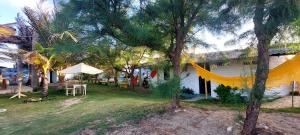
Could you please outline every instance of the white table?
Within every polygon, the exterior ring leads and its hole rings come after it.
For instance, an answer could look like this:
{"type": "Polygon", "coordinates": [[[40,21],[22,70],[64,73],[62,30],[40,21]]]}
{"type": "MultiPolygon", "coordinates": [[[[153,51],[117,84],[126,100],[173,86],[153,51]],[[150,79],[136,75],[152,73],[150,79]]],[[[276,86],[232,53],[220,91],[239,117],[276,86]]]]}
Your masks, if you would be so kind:
{"type": "MultiPolygon", "coordinates": [[[[80,88],[81,89],[83,87],[82,91],[83,89],[83,95],[86,95],[86,89],[87,85],[85,84],[73,84],[72,93],[73,96],[77,95],[76,94],[76,88],[80,88]]],[[[66,94],[68,97],[68,88],[66,88],[66,94]]]]}
{"type": "Polygon", "coordinates": [[[82,86],[83,87],[82,91],[83,89],[83,95],[86,95],[86,86],[88,85],[84,84],[74,84],[73,87],[73,95],[74,97],[76,92],[76,88],[78,88],[79,87],[81,91],[82,86]]]}

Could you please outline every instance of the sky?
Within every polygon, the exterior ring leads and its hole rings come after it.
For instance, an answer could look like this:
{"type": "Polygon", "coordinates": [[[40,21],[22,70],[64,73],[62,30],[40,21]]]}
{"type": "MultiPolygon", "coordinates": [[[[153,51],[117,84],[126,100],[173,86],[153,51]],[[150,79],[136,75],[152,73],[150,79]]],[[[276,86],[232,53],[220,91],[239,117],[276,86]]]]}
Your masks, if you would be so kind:
{"type": "MultiPolygon", "coordinates": [[[[228,41],[232,39],[234,39],[235,35],[228,33],[216,34],[204,29],[205,30],[200,31],[197,33],[196,34],[196,38],[197,36],[200,40],[201,39],[207,43],[210,44],[214,45],[215,46],[211,48],[207,48],[199,47],[193,52],[197,54],[202,53],[212,52],[219,51],[225,51],[237,49],[243,49],[247,47],[246,41],[242,41],[242,39],[238,44],[238,45],[227,46],[223,45],[228,41]]],[[[254,28],[254,25],[252,21],[247,21],[249,22],[244,23],[239,30],[235,32],[238,36],[239,35],[254,28]]]]}
{"type": "MultiPolygon", "coordinates": [[[[19,12],[23,17],[22,8],[26,6],[33,8],[36,8],[37,3],[41,0],[0,0],[0,24],[5,24],[15,22],[15,18],[19,12]]],[[[233,38],[234,36],[229,34],[217,35],[212,33],[207,30],[202,30],[204,31],[200,31],[195,35],[207,43],[217,45],[213,48],[208,49],[204,48],[196,48],[193,53],[203,53],[207,52],[220,51],[236,49],[240,48],[240,46],[233,46],[229,47],[224,45],[225,42],[233,38]]],[[[43,4],[42,9],[50,11],[53,10],[53,0],[46,0],[43,4]]],[[[244,24],[240,30],[236,33],[241,33],[253,28],[253,24],[254,23],[251,22],[244,24]]],[[[13,63],[7,63],[0,62],[0,66],[9,64],[9,67],[12,67],[13,63]]]]}
{"type": "MultiPolygon", "coordinates": [[[[33,8],[34,8],[38,7],[36,6],[39,1],[40,0],[0,0],[0,24],[4,24],[11,23],[15,22],[15,19],[18,13],[20,13],[23,17],[22,8],[26,6],[33,8]]],[[[52,0],[47,0],[49,1],[45,1],[42,7],[43,9],[51,11],[49,10],[53,9],[53,7],[52,0]]],[[[13,67],[15,63],[6,61],[0,61],[0,66],[3,66],[11,68],[13,67]]],[[[11,48],[16,48],[16,46],[12,45],[7,45],[11,48]]],[[[6,50],[0,49],[0,51],[4,51],[6,50]]]]}
{"type": "MultiPolygon", "coordinates": [[[[38,4],[40,0],[0,0],[0,24],[4,24],[8,23],[15,22],[15,18],[17,15],[17,13],[21,13],[22,15],[22,8],[26,6],[33,8],[36,8],[37,2],[38,4]]],[[[53,7],[52,0],[46,0],[43,5],[43,9],[49,10],[53,9],[53,7]]]]}

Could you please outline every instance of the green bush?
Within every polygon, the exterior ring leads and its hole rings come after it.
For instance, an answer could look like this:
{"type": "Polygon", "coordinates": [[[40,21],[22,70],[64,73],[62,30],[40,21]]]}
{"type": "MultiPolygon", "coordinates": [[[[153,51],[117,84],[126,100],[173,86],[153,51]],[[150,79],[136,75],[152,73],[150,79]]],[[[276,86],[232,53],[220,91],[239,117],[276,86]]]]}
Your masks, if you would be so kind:
{"type": "Polygon", "coordinates": [[[179,92],[181,91],[180,88],[180,79],[178,78],[173,78],[164,83],[160,84],[156,87],[156,90],[161,97],[164,98],[172,98],[175,94],[177,92],[181,93],[179,92]]]}
{"type": "Polygon", "coordinates": [[[183,87],[180,92],[180,98],[183,99],[190,99],[196,96],[194,93],[193,89],[189,88],[183,87]]]}
{"type": "Polygon", "coordinates": [[[228,86],[220,85],[215,89],[215,91],[218,95],[219,99],[221,102],[222,103],[243,103],[245,102],[242,98],[240,93],[234,93],[233,90],[237,90],[237,88],[232,88],[228,86]]]}

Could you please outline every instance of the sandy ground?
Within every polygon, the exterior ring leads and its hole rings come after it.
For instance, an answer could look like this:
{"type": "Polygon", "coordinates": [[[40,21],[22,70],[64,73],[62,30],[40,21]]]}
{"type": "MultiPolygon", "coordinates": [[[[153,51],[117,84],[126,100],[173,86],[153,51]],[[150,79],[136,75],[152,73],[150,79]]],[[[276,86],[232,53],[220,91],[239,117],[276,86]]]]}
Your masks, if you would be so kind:
{"type": "MultiPolygon", "coordinates": [[[[167,113],[163,115],[158,115],[152,116],[140,121],[137,125],[127,124],[122,125],[120,128],[113,128],[107,135],[170,135],[230,135],[240,134],[241,124],[237,118],[239,112],[227,110],[215,110],[213,111],[204,109],[192,108],[187,108],[186,110],[177,112],[167,113]]],[[[262,130],[261,134],[278,134],[295,135],[300,133],[300,114],[293,114],[271,113],[262,113],[259,118],[259,123],[256,127],[262,130]]]]}
{"type": "MultiPolygon", "coordinates": [[[[292,107],[292,96],[287,96],[276,100],[272,102],[266,103],[262,105],[262,108],[274,108],[272,109],[281,108],[287,108],[292,107]]],[[[300,107],[300,96],[294,96],[294,107],[300,107]]]]}

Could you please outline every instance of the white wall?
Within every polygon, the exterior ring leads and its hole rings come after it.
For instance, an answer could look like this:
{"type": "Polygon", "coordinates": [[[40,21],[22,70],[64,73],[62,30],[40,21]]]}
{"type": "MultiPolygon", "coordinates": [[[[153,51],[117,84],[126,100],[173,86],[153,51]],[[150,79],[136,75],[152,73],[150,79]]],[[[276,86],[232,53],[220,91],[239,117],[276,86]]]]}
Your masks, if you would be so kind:
{"type": "Polygon", "coordinates": [[[52,79],[53,83],[58,83],[59,82],[58,75],[57,71],[53,71],[52,73],[53,81],[52,79]]]}
{"type": "MultiPolygon", "coordinates": [[[[197,74],[196,75],[196,70],[190,65],[188,64],[184,70],[181,74],[181,79],[182,79],[181,83],[181,87],[184,87],[193,89],[195,94],[199,94],[199,78],[197,74]],[[189,76],[186,75],[189,74],[189,76]]],[[[163,83],[167,80],[164,80],[164,74],[163,70],[158,70],[158,74],[153,78],[152,77],[151,82],[152,86],[156,86],[161,83],[163,83]]],[[[170,73],[170,78],[174,77],[174,75],[171,68],[170,73]]]]}
{"type": "MultiPolygon", "coordinates": [[[[284,85],[279,87],[275,88],[277,87],[269,89],[268,88],[265,92],[265,95],[273,95],[284,96],[289,94],[289,92],[291,89],[292,88],[291,85],[284,85]]],[[[278,66],[283,63],[289,59],[294,58],[292,57],[296,55],[284,55],[282,56],[271,56],[270,58],[270,62],[269,66],[271,70],[272,69],[278,66]]]]}
{"type": "MultiPolygon", "coordinates": [[[[231,77],[234,76],[239,76],[247,74],[250,74],[251,69],[249,65],[238,64],[234,63],[236,64],[231,64],[223,66],[211,67],[211,72],[225,76],[231,77]]],[[[213,97],[217,97],[217,95],[214,91],[218,86],[220,84],[213,82],[211,82],[211,96],[213,97]]],[[[255,71],[256,67],[254,64],[252,68],[253,70],[253,74],[255,71]]]]}
{"type": "MultiPolygon", "coordinates": [[[[250,72],[249,67],[248,65],[236,64],[230,64],[226,66],[218,66],[215,68],[211,68],[211,71],[218,74],[226,76],[237,76],[245,74],[250,72]],[[246,69],[248,70],[245,70],[246,69]]],[[[284,86],[283,86],[275,88],[267,89],[265,93],[265,95],[273,95],[284,96],[289,94],[289,90],[292,88],[288,85],[284,86]]],[[[282,56],[270,56],[270,64],[269,62],[270,69],[274,68],[283,63],[290,58],[291,58],[291,55],[286,55],[282,56]]],[[[217,94],[213,91],[218,87],[216,86],[220,85],[214,82],[211,82],[211,96],[213,97],[217,97],[217,94]]],[[[256,68],[254,65],[254,72],[256,68]]]]}
{"type": "Polygon", "coordinates": [[[48,72],[47,75],[49,83],[50,83],[50,73],[52,73],[52,78],[53,76],[52,80],[53,78],[53,83],[57,83],[58,81],[58,75],[57,71],[52,71],[54,72],[48,72]]]}
{"type": "Polygon", "coordinates": [[[189,88],[193,89],[193,90],[195,94],[199,94],[199,77],[196,73],[196,71],[192,66],[188,64],[185,70],[182,72],[181,77],[182,78],[181,85],[183,87],[189,88]],[[189,74],[188,76],[186,75],[189,74]]]}
{"type": "MultiPolygon", "coordinates": [[[[157,71],[157,72],[156,76],[154,78],[150,78],[150,82],[152,86],[156,87],[157,85],[165,82],[167,80],[164,80],[164,71],[160,69],[157,71]]],[[[173,76],[170,74],[170,78],[173,76]]],[[[170,69],[170,73],[171,73],[173,73],[171,71],[170,69]]]]}

